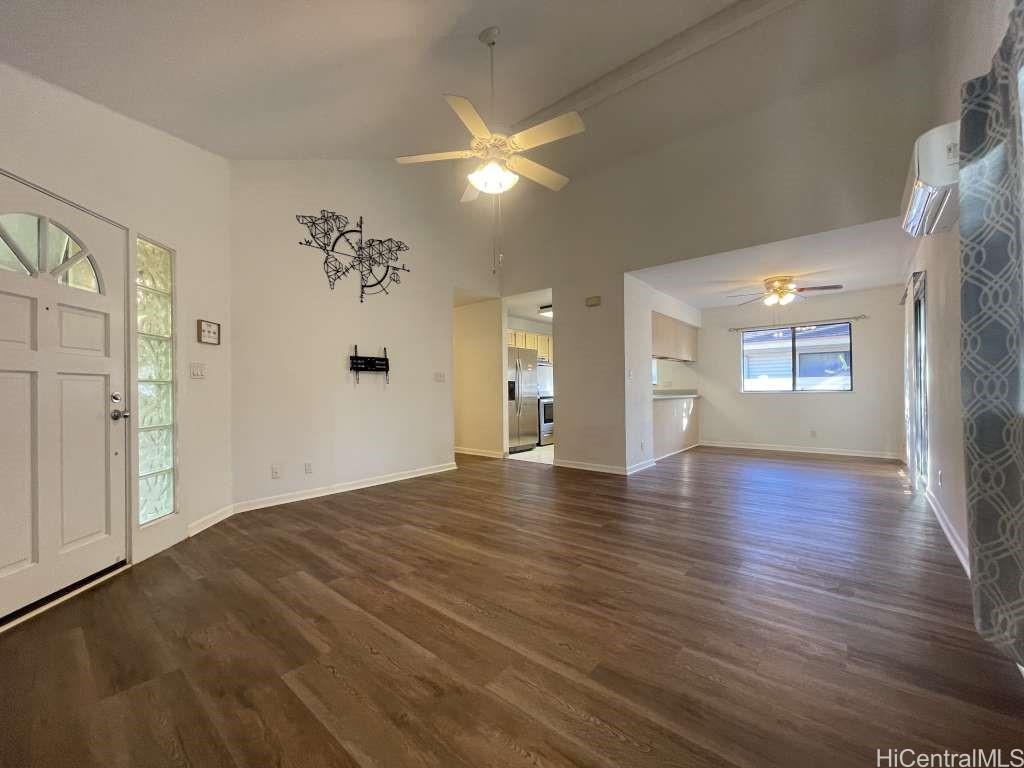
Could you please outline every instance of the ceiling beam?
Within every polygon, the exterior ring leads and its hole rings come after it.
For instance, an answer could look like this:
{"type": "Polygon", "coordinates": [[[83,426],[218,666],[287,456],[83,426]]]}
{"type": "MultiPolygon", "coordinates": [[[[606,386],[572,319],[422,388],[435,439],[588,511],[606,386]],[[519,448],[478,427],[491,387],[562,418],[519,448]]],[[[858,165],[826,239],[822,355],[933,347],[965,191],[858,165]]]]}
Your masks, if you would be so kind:
{"type": "Polygon", "coordinates": [[[517,123],[510,133],[573,110],[582,112],[720,42],[787,8],[802,0],[739,0],[733,4],[693,26],[688,28],[613,70],[517,123]]]}

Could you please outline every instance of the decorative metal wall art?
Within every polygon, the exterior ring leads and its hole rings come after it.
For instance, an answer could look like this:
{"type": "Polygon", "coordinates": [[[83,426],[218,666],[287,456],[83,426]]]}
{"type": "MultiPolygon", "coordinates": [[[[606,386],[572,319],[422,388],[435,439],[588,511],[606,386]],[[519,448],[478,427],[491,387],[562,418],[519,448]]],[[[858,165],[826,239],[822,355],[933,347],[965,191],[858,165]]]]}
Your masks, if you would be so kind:
{"type": "Polygon", "coordinates": [[[310,237],[300,241],[302,245],[320,250],[324,254],[323,267],[332,291],[337,280],[354,271],[360,274],[360,301],[364,302],[367,295],[389,293],[389,287],[401,283],[400,274],[411,270],[403,263],[399,264],[399,254],[410,249],[406,243],[390,238],[384,240],[363,238],[363,218],[359,217],[357,224],[351,227],[348,217],[332,211],[322,210],[319,216],[307,215],[297,215],[296,220],[308,229],[310,237]]]}

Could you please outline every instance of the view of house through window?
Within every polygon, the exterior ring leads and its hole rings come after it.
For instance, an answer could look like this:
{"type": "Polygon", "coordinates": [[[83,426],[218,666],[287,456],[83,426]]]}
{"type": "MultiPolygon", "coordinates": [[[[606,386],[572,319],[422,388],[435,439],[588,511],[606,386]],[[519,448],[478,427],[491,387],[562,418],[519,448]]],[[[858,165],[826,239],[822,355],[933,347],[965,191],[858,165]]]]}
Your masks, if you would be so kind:
{"type": "Polygon", "coordinates": [[[837,323],[751,330],[742,332],[742,392],[845,391],[852,391],[852,344],[851,323],[837,323]]]}
{"type": "Polygon", "coordinates": [[[175,512],[175,481],[173,317],[173,252],[139,238],[137,242],[137,269],[136,292],[137,307],[138,415],[139,523],[144,524],[175,512]]]}

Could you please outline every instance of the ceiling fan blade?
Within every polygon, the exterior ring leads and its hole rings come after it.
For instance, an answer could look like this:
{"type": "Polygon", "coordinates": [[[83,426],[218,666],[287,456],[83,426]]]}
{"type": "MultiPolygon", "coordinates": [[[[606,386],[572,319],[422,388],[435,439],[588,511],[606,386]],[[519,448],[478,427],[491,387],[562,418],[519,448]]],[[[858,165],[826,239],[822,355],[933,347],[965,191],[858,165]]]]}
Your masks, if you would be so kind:
{"type": "Polygon", "coordinates": [[[466,203],[474,201],[478,198],[480,193],[479,190],[470,183],[468,183],[463,195],[460,200],[461,203],[466,203]]]}
{"type": "Polygon", "coordinates": [[[755,293],[729,295],[725,298],[744,298],[753,296],[760,297],[765,295],[763,290],[755,293]]]}
{"type": "Polygon", "coordinates": [[[508,166],[510,170],[554,191],[559,191],[569,182],[569,178],[527,158],[518,155],[514,155],[508,159],[508,166]]]}
{"type": "Polygon", "coordinates": [[[471,134],[477,139],[489,139],[491,134],[484,121],[472,103],[465,97],[445,93],[444,97],[471,134]]]}
{"type": "Polygon", "coordinates": [[[835,284],[833,285],[812,286],[806,287],[800,287],[796,288],[797,293],[801,293],[810,291],[841,290],[844,286],[841,284],[835,284]]]}
{"type": "Polygon", "coordinates": [[[462,159],[473,157],[476,155],[470,150],[458,150],[452,151],[397,157],[396,162],[403,164],[407,164],[462,159]]]}
{"type": "Polygon", "coordinates": [[[509,142],[518,150],[526,150],[563,139],[581,132],[585,130],[585,125],[578,112],[572,111],[563,114],[512,135],[509,142]]]}
{"type": "Polygon", "coordinates": [[[746,301],[742,302],[734,306],[743,306],[758,302],[763,300],[763,294],[758,294],[755,298],[746,301]]]}

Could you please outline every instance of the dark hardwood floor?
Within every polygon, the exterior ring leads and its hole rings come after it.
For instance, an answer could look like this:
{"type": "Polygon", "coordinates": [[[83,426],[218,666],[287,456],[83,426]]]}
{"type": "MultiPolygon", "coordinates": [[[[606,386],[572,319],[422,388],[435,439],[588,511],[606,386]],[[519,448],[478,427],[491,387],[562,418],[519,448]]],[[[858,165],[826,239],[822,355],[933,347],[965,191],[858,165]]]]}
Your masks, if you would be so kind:
{"type": "Polygon", "coordinates": [[[967,581],[934,518],[891,463],[746,454],[698,448],[627,479],[535,464],[460,457],[458,471],[240,514],[0,636],[0,766],[46,766],[357,766],[361,768],[523,766],[870,766],[878,749],[902,747],[926,750],[1024,747],[1024,683],[1014,666],[983,643],[972,628],[967,581]]]}

